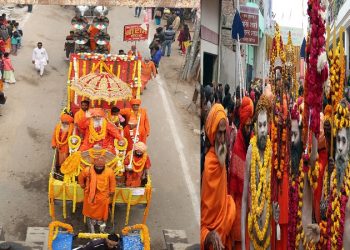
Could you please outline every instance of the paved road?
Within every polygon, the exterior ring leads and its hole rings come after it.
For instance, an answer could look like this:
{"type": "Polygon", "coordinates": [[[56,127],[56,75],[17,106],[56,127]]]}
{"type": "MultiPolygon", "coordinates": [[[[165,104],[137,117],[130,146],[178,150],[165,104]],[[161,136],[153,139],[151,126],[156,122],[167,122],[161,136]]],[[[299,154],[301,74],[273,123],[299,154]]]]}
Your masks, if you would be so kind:
{"type": "MultiPolygon", "coordinates": [[[[68,66],[64,58],[63,46],[65,37],[69,32],[73,10],[55,6],[36,6],[23,27],[25,35],[22,48],[16,57],[12,57],[16,73],[17,83],[6,90],[8,101],[5,106],[0,107],[0,163],[0,217],[0,221],[5,227],[7,240],[23,240],[27,226],[47,226],[49,222],[47,198],[47,182],[53,153],[50,148],[51,134],[58,119],[61,108],[65,105],[65,91],[68,66]],[[43,78],[38,76],[31,63],[32,50],[38,41],[42,41],[49,54],[50,63],[43,78]]],[[[164,249],[162,229],[186,229],[190,243],[199,243],[199,140],[192,130],[198,123],[198,117],[192,118],[173,102],[173,94],[168,87],[175,84],[175,80],[164,79],[164,74],[171,75],[172,68],[167,67],[167,62],[175,60],[182,61],[177,54],[162,61],[160,78],[150,84],[142,97],[144,105],[148,110],[151,126],[151,134],[148,144],[152,165],[152,172],[154,192],[150,213],[147,223],[150,228],[153,249],[164,249]]],[[[115,52],[119,49],[128,49],[131,44],[121,42],[123,25],[130,23],[138,23],[142,20],[133,17],[133,9],[125,8],[113,8],[109,14],[111,24],[108,30],[112,40],[112,51],[115,52]]],[[[130,224],[141,222],[142,210],[136,207],[132,210],[130,224]]],[[[117,208],[117,229],[121,228],[124,220],[125,208],[117,208]]],[[[144,54],[148,52],[148,42],[140,42],[138,46],[144,54]]],[[[72,215],[72,221],[81,227],[81,214],[72,215]]]]}

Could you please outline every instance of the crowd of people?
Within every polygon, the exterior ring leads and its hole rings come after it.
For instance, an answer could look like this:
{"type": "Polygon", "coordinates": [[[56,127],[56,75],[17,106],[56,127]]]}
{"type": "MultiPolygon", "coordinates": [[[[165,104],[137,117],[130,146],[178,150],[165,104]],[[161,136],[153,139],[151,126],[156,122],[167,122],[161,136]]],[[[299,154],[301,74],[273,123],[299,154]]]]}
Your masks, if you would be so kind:
{"type": "Polygon", "coordinates": [[[0,79],[1,77],[0,84],[0,104],[5,104],[6,100],[5,93],[5,89],[8,88],[8,84],[16,84],[15,73],[14,75],[15,70],[11,60],[10,55],[17,56],[18,51],[21,47],[23,34],[23,30],[20,28],[19,23],[15,20],[8,20],[5,13],[0,16],[0,79]]]}
{"type": "Polygon", "coordinates": [[[202,91],[202,107],[201,124],[203,132],[201,138],[201,171],[202,175],[201,206],[201,244],[203,249],[307,249],[312,246],[316,249],[339,249],[331,247],[340,243],[344,250],[350,247],[350,243],[346,236],[349,232],[348,221],[349,217],[348,186],[350,179],[349,171],[350,161],[350,85],[345,87],[343,98],[332,108],[330,99],[325,96],[319,123],[319,134],[310,131],[310,120],[304,117],[306,112],[303,85],[296,95],[291,93],[289,81],[282,81],[281,77],[276,77],[275,81],[263,87],[261,83],[258,88],[239,93],[239,87],[231,97],[229,85],[218,84],[214,86],[207,85],[202,91]]]}

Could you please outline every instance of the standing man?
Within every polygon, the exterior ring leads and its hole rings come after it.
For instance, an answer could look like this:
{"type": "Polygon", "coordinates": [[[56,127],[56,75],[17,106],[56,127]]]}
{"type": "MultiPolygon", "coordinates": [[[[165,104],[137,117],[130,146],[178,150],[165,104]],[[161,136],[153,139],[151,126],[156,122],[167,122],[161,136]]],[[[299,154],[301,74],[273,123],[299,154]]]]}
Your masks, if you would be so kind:
{"type": "Polygon", "coordinates": [[[141,102],[141,100],[139,99],[132,99],[130,102],[130,104],[132,108],[128,108],[122,109],[120,110],[120,114],[127,118],[126,119],[127,124],[128,124],[131,117],[135,117],[137,122],[140,118],[140,125],[139,123],[140,129],[144,129],[145,132],[147,137],[149,136],[150,132],[150,126],[146,109],[142,108],[140,108],[141,102]]]}
{"type": "Polygon", "coordinates": [[[89,110],[90,103],[89,100],[85,100],[81,101],[81,108],[75,113],[74,118],[74,122],[76,130],[76,132],[82,139],[84,138],[85,130],[81,130],[78,126],[81,120],[86,119],[86,115],[88,110],[89,110]]]}
{"type": "Polygon", "coordinates": [[[137,49],[136,45],[132,45],[130,50],[128,52],[128,56],[136,56],[140,58],[141,56],[141,54],[137,49]]]}
{"type": "Polygon", "coordinates": [[[69,150],[68,141],[69,137],[73,134],[74,125],[73,124],[73,117],[67,114],[62,114],[60,118],[60,122],[56,125],[52,138],[52,140],[51,145],[53,149],[57,149],[58,162],[58,166],[61,166],[62,164],[69,155],[69,150]]]}
{"type": "Polygon", "coordinates": [[[35,66],[35,69],[39,72],[40,76],[43,76],[44,71],[44,67],[49,63],[49,60],[48,55],[45,48],[42,47],[42,42],[38,42],[37,44],[37,48],[34,48],[32,55],[32,62],[35,66]]]}
{"type": "Polygon", "coordinates": [[[154,48],[154,54],[152,56],[152,60],[154,63],[156,67],[157,71],[158,74],[158,72],[159,64],[162,57],[162,52],[159,46],[160,45],[156,45],[154,48]]]}
{"type": "Polygon", "coordinates": [[[176,13],[175,16],[175,18],[172,24],[173,28],[174,31],[177,32],[180,26],[181,18],[180,20],[179,13],[176,13]]]}
{"type": "Polygon", "coordinates": [[[272,204],[271,195],[272,148],[268,130],[269,132],[269,117],[271,112],[270,108],[271,106],[269,101],[266,96],[262,95],[256,107],[256,114],[255,135],[250,141],[250,145],[247,152],[242,201],[241,220],[241,243],[242,249],[246,250],[246,235],[248,234],[250,243],[250,247],[247,249],[270,249],[271,245],[272,204]]]}
{"type": "Polygon", "coordinates": [[[146,90],[146,86],[149,80],[156,77],[156,73],[157,74],[155,65],[153,61],[151,61],[149,57],[145,57],[145,58],[141,65],[141,74],[142,88],[146,90]]]}
{"type": "Polygon", "coordinates": [[[69,60],[71,52],[72,53],[74,53],[75,47],[74,35],[74,31],[70,31],[70,35],[67,36],[66,39],[64,50],[66,53],[66,60],[69,60]]]}
{"type": "Polygon", "coordinates": [[[210,148],[205,157],[205,165],[202,179],[201,202],[201,250],[208,249],[220,250],[223,249],[232,249],[232,228],[236,213],[235,204],[232,198],[227,191],[227,179],[225,163],[227,150],[225,138],[226,136],[226,128],[227,118],[223,106],[220,104],[214,104],[208,115],[205,126],[205,132],[210,144],[210,148]]]}
{"type": "Polygon", "coordinates": [[[116,182],[113,170],[105,167],[106,161],[104,157],[100,156],[94,160],[94,167],[86,167],[81,173],[78,178],[79,184],[84,191],[83,214],[85,216],[88,218],[88,223],[91,234],[95,232],[94,225],[99,225],[100,230],[103,234],[106,224],[108,217],[108,210],[110,198],[113,197],[115,190],[116,186],[116,182]]]}
{"type": "Polygon", "coordinates": [[[142,8],[143,7],[136,7],[135,9],[135,13],[134,17],[140,17],[141,12],[142,8]]]}
{"type": "Polygon", "coordinates": [[[241,242],[241,218],[242,198],[243,192],[244,176],[246,165],[246,157],[252,130],[252,121],[254,113],[254,105],[252,100],[248,97],[244,97],[242,100],[242,103],[239,109],[240,125],[236,139],[231,153],[232,157],[229,168],[229,184],[228,189],[229,193],[234,199],[236,205],[237,217],[233,226],[234,230],[233,233],[233,237],[235,249],[241,249],[244,242],[241,242]]]}
{"type": "Polygon", "coordinates": [[[168,30],[169,26],[171,26],[172,25],[175,19],[175,15],[176,17],[175,13],[171,13],[173,14],[170,14],[167,20],[167,24],[166,27],[168,30]]]}
{"type": "Polygon", "coordinates": [[[165,36],[165,40],[162,45],[162,55],[165,56],[165,53],[167,47],[167,56],[169,57],[171,53],[171,48],[172,44],[175,40],[175,32],[172,25],[171,24],[165,32],[164,31],[165,36]]]}

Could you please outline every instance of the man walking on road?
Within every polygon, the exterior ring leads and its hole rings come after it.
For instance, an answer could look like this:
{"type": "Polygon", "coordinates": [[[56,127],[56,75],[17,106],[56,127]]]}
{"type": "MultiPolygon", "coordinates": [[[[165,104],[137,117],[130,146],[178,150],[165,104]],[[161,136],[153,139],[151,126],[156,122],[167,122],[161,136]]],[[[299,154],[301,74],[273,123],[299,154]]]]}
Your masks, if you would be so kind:
{"type": "Polygon", "coordinates": [[[38,47],[33,50],[32,58],[32,62],[35,66],[35,68],[40,74],[40,76],[42,76],[44,72],[44,68],[49,62],[48,55],[45,49],[45,48],[42,47],[42,42],[38,42],[37,46],[38,47]]]}
{"type": "Polygon", "coordinates": [[[162,45],[162,55],[165,56],[165,53],[167,47],[167,56],[169,57],[171,53],[171,48],[172,44],[175,40],[175,32],[172,25],[171,24],[167,30],[166,30],[164,34],[165,34],[165,40],[162,45]]]}

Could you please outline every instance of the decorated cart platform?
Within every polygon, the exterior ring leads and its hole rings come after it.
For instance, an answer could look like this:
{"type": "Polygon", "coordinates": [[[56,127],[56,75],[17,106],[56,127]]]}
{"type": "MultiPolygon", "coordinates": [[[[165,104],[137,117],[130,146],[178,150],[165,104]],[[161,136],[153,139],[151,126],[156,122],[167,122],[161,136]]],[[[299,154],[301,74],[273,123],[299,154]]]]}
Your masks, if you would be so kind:
{"type": "Polygon", "coordinates": [[[80,53],[78,54],[71,54],[68,74],[67,89],[68,109],[75,113],[79,108],[80,102],[85,99],[89,99],[92,107],[110,108],[112,105],[121,108],[129,107],[129,100],[132,98],[140,98],[141,80],[141,58],[132,56],[122,55],[108,55],[89,53],[80,53]],[[132,95],[124,95],[128,86],[131,90],[132,95]]]}
{"type": "MultiPolygon", "coordinates": [[[[82,158],[76,163],[74,168],[70,173],[66,173],[64,176],[56,172],[56,159],[55,155],[52,164],[52,168],[49,179],[49,208],[50,216],[54,219],[56,218],[55,207],[55,200],[62,202],[62,208],[63,218],[67,219],[67,204],[68,202],[72,204],[72,213],[76,213],[76,204],[84,201],[84,192],[76,180],[78,176],[84,167],[91,166],[91,163],[86,161],[82,158]]],[[[127,207],[125,219],[125,225],[128,225],[130,216],[131,206],[140,205],[145,205],[143,219],[142,223],[146,223],[149,211],[152,195],[152,187],[151,176],[147,174],[147,181],[144,186],[138,187],[127,187],[120,182],[117,182],[117,186],[113,197],[110,201],[112,208],[110,219],[112,224],[114,224],[115,210],[117,204],[125,204],[127,207]]],[[[117,166],[118,165],[117,156],[110,153],[104,153],[109,160],[105,167],[113,168],[117,180],[120,175],[121,176],[117,166]]],[[[90,150],[92,151],[80,153],[83,154],[90,154],[95,150],[90,150]]]]}
{"type": "MultiPolygon", "coordinates": [[[[136,224],[136,225],[123,228],[122,232],[121,232],[119,244],[120,244],[120,249],[125,250],[150,250],[150,237],[148,227],[144,224],[136,224]]],[[[63,223],[59,221],[52,221],[49,226],[48,247],[49,250],[73,250],[74,230],[71,225],[63,223]]],[[[80,239],[106,239],[108,236],[108,234],[98,234],[84,233],[80,233],[75,236],[80,239]]]]}

